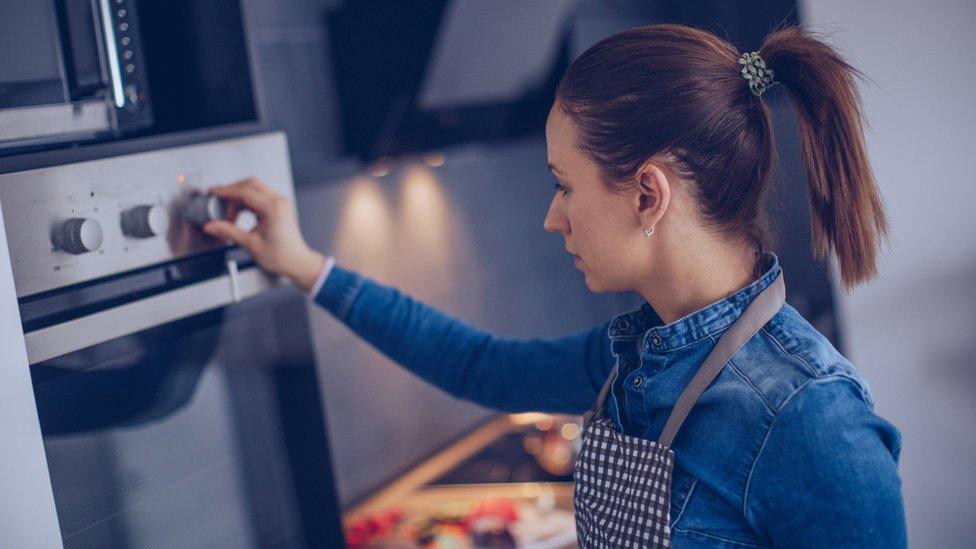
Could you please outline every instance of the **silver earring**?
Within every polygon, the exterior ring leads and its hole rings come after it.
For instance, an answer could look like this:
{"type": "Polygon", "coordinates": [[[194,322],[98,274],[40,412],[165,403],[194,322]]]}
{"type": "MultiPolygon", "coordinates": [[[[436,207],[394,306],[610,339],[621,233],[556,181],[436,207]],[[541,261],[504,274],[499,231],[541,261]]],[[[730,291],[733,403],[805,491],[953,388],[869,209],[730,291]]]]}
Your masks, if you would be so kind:
{"type": "Polygon", "coordinates": [[[643,230],[644,234],[648,237],[652,235],[655,229],[653,227],[649,229],[648,228],[644,228],[643,230]]]}

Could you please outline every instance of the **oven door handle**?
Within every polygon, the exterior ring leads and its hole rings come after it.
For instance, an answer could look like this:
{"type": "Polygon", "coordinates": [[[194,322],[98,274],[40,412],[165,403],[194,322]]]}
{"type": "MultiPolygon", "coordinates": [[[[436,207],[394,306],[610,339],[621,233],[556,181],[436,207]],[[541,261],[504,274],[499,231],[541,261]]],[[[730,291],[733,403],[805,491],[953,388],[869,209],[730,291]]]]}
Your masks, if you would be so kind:
{"type": "Polygon", "coordinates": [[[110,0],[98,0],[104,47],[105,56],[108,63],[109,78],[112,89],[114,103],[118,109],[124,108],[126,100],[123,87],[120,58],[118,53],[117,38],[110,0]]]}
{"type": "Polygon", "coordinates": [[[31,365],[117,338],[231,304],[257,295],[283,283],[279,277],[268,274],[256,267],[249,268],[238,273],[236,263],[229,261],[227,274],[143,299],[61,323],[25,333],[28,360],[31,365]]]}

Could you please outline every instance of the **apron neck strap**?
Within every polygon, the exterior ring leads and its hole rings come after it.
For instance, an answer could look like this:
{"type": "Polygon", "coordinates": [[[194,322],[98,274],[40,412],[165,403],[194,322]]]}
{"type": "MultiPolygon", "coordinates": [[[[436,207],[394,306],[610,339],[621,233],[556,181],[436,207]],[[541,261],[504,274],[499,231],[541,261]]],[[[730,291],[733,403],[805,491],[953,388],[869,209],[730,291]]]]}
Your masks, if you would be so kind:
{"type": "Polygon", "coordinates": [[[722,336],[688,385],[679,397],[663,430],[660,441],[663,445],[670,447],[678,431],[702,393],[718,375],[730,358],[778,312],[785,302],[785,287],[782,271],[770,286],[765,289],[753,300],[742,314],[722,336]]]}
{"type": "Polygon", "coordinates": [[[618,369],[617,365],[615,364],[607,380],[601,389],[595,404],[589,411],[584,414],[584,426],[589,424],[594,419],[602,419],[607,418],[605,402],[614,381],[617,375],[618,369]]]}
{"type": "MultiPolygon", "coordinates": [[[[785,285],[782,271],[770,286],[765,289],[753,300],[742,314],[721,337],[692,380],[680,396],[663,430],[660,442],[670,447],[679,429],[702,393],[711,383],[731,357],[777,313],[785,302],[785,285]]],[[[593,408],[584,414],[584,425],[588,425],[593,419],[607,418],[605,403],[619,369],[615,365],[600,392],[593,408]]]]}

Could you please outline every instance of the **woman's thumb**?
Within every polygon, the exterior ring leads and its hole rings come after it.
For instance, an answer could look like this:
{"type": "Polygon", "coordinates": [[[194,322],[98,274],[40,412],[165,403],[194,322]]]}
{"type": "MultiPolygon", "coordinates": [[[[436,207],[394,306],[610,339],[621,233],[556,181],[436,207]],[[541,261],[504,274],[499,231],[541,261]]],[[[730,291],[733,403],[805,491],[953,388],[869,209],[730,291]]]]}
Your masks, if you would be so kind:
{"type": "Polygon", "coordinates": [[[229,240],[246,248],[250,242],[251,234],[239,228],[233,223],[223,220],[212,220],[203,225],[202,230],[209,235],[226,240],[229,240]]]}

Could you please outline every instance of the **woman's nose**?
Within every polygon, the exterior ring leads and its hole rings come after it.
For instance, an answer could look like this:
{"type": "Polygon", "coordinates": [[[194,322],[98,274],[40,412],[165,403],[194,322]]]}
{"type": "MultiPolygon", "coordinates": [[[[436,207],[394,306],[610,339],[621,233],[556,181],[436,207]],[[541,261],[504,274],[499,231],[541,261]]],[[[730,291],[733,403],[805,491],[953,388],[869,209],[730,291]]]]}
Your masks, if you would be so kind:
{"type": "Polygon", "coordinates": [[[544,221],[544,229],[549,232],[565,232],[565,228],[567,225],[564,217],[560,211],[556,203],[557,197],[554,197],[550,205],[544,221]]]}

